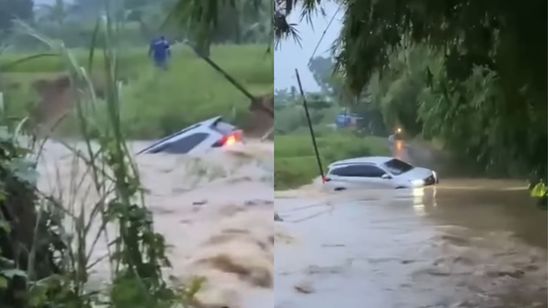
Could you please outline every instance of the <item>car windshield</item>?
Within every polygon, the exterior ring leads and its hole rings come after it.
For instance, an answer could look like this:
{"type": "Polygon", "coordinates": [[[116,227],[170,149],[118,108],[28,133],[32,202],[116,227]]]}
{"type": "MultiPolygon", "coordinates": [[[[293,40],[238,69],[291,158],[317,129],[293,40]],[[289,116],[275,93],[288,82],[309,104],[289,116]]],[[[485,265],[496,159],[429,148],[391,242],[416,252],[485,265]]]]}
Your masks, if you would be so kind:
{"type": "Polygon", "coordinates": [[[400,160],[396,159],[393,159],[383,164],[385,167],[391,174],[395,175],[399,175],[409,171],[413,169],[414,167],[400,160]]]}

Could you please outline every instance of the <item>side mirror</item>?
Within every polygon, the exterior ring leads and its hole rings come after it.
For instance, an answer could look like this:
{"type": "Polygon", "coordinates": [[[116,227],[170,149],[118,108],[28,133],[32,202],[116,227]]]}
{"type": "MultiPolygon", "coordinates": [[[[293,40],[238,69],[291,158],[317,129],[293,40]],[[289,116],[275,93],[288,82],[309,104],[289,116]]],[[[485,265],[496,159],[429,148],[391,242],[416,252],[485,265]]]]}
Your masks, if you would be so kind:
{"type": "Polygon", "coordinates": [[[387,175],[386,173],[382,175],[381,178],[387,180],[392,179],[392,178],[388,173],[387,175]]]}

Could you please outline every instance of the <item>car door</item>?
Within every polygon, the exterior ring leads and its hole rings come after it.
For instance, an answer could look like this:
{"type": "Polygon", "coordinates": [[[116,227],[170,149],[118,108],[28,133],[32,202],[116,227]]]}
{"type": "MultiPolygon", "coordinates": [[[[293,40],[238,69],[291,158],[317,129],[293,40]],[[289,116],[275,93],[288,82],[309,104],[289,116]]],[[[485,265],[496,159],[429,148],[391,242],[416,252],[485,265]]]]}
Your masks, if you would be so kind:
{"type": "Polygon", "coordinates": [[[354,164],[350,165],[342,166],[332,170],[329,175],[331,181],[331,185],[344,187],[347,188],[380,188],[391,187],[391,183],[390,180],[381,178],[386,173],[380,168],[371,164],[354,164]]]}
{"type": "Polygon", "coordinates": [[[351,188],[360,184],[355,181],[355,178],[352,176],[353,172],[353,165],[344,165],[342,166],[336,166],[331,169],[328,173],[328,177],[329,179],[328,184],[334,188],[351,188]]]}
{"type": "Polygon", "coordinates": [[[390,179],[382,178],[387,173],[380,168],[372,164],[361,164],[353,166],[355,167],[352,170],[352,176],[359,186],[370,188],[387,188],[392,186],[390,179]]]}

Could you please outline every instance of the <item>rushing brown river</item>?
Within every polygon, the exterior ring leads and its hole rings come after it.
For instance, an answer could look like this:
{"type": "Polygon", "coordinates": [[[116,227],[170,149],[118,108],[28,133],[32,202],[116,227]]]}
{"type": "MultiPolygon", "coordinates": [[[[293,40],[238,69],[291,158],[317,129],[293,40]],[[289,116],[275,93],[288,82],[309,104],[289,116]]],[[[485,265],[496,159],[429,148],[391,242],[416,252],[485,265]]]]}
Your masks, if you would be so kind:
{"type": "MultiPolygon", "coordinates": [[[[136,160],[143,186],[146,190],[146,203],[154,214],[155,230],[164,235],[169,246],[169,256],[173,267],[168,271],[170,276],[180,282],[188,282],[194,277],[203,277],[207,280],[196,298],[202,307],[260,308],[273,306],[273,185],[273,143],[252,142],[227,152],[217,151],[197,157],[158,154],[137,156],[136,160]]],[[[89,207],[98,198],[94,194],[82,163],[75,163],[74,157],[61,143],[49,142],[45,147],[39,166],[41,176],[39,185],[42,190],[63,198],[66,207],[89,207]],[[78,184],[83,176],[83,184],[78,184]]],[[[109,268],[107,262],[101,262],[94,268],[95,272],[91,279],[91,288],[108,279],[109,268]]],[[[106,241],[100,241],[93,251],[94,259],[99,258],[107,253],[106,241]]],[[[145,142],[134,142],[129,145],[136,151],[146,146],[145,142]]],[[[76,147],[83,148],[82,144],[75,143],[76,147]]],[[[87,242],[92,242],[92,235],[87,242]]]]}
{"type": "MultiPolygon", "coordinates": [[[[356,191],[325,193],[315,184],[293,191],[278,193],[275,204],[272,188],[273,144],[254,142],[230,152],[215,152],[198,158],[170,155],[143,155],[136,158],[146,192],[146,201],[154,215],[156,230],[163,234],[170,245],[169,254],[173,267],[168,274],[178,281],[186,282],[196,275],[208,279],[197,297],[204,307],[256,308],[269,307],[346,307],[547,307],[547,221],[546,212],[540,209],[528,198],[524,183],[519,181],[445,179],[435,188],[395,191],[356,191]],[[274,206],[283,220],[274,226],[273,217],[274,206]]],[[[86,187],[90,181],[78,184],[77,178],[86,169],[73,161],[69,152],[57,142],[47,143],[39,166],[41,190],[64,196],[65,204],[89,205],[95,197],[86,187]]],[[[108,265],[98,263],[91,283],[99,284],[108,277],[108,265]]],[[[93,252],[97,259],[106,253],[106,246],[101,242],[93,252]]],[[[130,145],[137,151],[146,143],[136,142],[130,145]]]]}

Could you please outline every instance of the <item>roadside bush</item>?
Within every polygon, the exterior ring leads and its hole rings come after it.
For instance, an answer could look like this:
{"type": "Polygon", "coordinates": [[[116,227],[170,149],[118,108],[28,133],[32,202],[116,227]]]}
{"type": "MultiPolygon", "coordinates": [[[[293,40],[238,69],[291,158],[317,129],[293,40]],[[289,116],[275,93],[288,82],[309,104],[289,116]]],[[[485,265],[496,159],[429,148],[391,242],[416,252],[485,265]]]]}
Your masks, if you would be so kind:
{"type": "MultiPolygon", "coordinates": [[[[275,136],[275,190],[294,188],[311,182],[315,177],[319,176],[319,172],[311,139],[307,133],[275,136]]],[[[346,133],[326,133],[316,138],[323,166],[325,170],[328,165],[334,161],[349,158],[363,156],[386,155],[390,154],[386,139],[377,137],[360,137],[346,133]]]]}
{"type": "MultiPolygon", "coordinates": [[[[95,28],[95,21],[91,22],[83,22],[78,20],[76,21],[68,21],[62,26],[55,23],[40,23],[40,28],[43,33],[53,39],[63,40],[64,45],[69,48],[81,47],[90,45],[90,40],[93,35],[95,28]]],[[[127,22],[117,30],[120,31],[120,40],[117,42],[118,46],[135,46],[147,44],[149,38],[141,30],[138,23],[134,22],[127,22]]],[[[44,49],[41,44],[31,37],[20,36],[15,38],[12,42],[13,48],[19,50],[31,50],[44,49]]],[[[98,42],[97,47],[104,45],[104,43],[98,42]]]]}
{"type": "MultiPolygon", "coordinates": [[[[14,131],[6,130],[0,137],[0,177],[3,183],[0,193],[0,297],[0,307],[84,307],[143,307],[151,308],[184,307],[199,288],[181,289],[169,286],[163,270],[171,266],[167,256],[165,238],[154,230],[152,212],[148,209],[143,196],[137,168],[122,133],[118,113],[121,105],[117,93],[118,79],[105,84],[105,112],[109,113],[108,121],[99,125],[91,121],[93,110],[90,106],[100,105],[93,87],[87,82],[90,78],[80,64],[74,62],[70,51],[61,44],[42,36],[33,29],[22,23],[29,35],[37,37],[49,48],[63,58],[74,82],[71,86],[75,96],[75,112],[78,123],[74,130],[83,141],[82,147],[60,142],[72,154],[73,170],[62,179],[57,177],[59,188],[67,177],[80,183],[67,189],[68,196],[55,189],[42,191],[37,184],[39,173],[37,167],[45,140],[23,135],[23,120],[14,131]],[[90,286],[90,277],[100,262],[108,263],[111,279],[95,287],[90,286]],[[107,248],[107,254],[92,255],[99,240],[103,240],[107,248]],[[20,139],[29,139],[31,145],[25,148],[18,144],[20,139]],[[92,198],[78,198],[84,191],[91,192],[92,198]],[[86,167],[80,178],[78,167],[82,162],[86,167]],[[89,138],[91,130],[95,131],[96,143],[89,138]]],[[[105,72],[116,72],[115,48],[107,45],[104,51],[106,61],[105,72]]],[[[112,41],[111,32],[104,31],[105,42],[112,41]]],[[[110,29],[108,18],[104,27],[110,29]]]]}
{"type": "MultiPolygon", "coordinates": [[[[125,81],[121,91],[122,98],[121,115],[122,127],[127,137],[137,139],[157,138],[199,121],[215,116],[220,115],[240,126],[245,123],[248,115],[249,100],[210,66],[186,48],[175,45],[172,62],[167,72],[154,69],[146,54],[146,50],[131,49],[120,55],[120,78],[125,81]]],[[[212,48],[211,58],[255,95],[267,94],[273,90],[273,61],[271,55],[265,54],[266,46],[260,45],[217,45],[212,48]]],[[[50,78],[63,72],[63,61],[55,57],[44,57],[9,67],[8,71],[0,74],[6,84],[16,79],[21,89],[28,89],[30,84],[39,79],[50,78]]],[[[67,119],[57,132],[63,135],[72,135],[75,131],[76,119],[67,119]]],[[[26,103],[21,99],[30,100],[16,92],[8,91],[7,104],[19,106],[26,103]]],[[[89,52],[82,50],[72,50],[78,63],[86,63],[89,52]]],[[[12,54],[1,57],[0,66],[1,67],[25,56],[12,54]]],[[[97,55],[93,65],[94,71],[100,71],[104,62],[102,55],[97,55]]],[[[97,88],[103,87],[102,74],[92,73],[97,88]]],[[[104,117],[106,113],[98,113],[99,121],[104,117]]]]}

